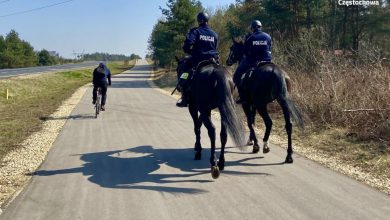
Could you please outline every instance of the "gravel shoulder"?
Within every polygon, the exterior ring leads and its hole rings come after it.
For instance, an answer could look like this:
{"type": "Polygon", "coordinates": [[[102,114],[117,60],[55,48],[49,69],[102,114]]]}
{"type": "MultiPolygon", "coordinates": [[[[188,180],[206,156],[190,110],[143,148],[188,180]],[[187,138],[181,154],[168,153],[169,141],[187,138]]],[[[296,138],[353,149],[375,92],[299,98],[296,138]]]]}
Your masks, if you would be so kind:
{"type": "MultiPolygon", "coordinates": [[[[21,147],[16,150],[11,152],[5,156],[1,162],[0,173],[0,204],[3,209],[23,188],[32,177],[28,175],[36,170],[44,160],[51,147],[75,106],[77,105],[89,86],[85,85],[77,90],[70,98],[63,102],[63,103],[49,118],[54,120],[46,120],[43,125],[43,129],[33,134],[21,144],[21,147]]],[[[32,76],[23,76],[27,78],[32,76]]]]}

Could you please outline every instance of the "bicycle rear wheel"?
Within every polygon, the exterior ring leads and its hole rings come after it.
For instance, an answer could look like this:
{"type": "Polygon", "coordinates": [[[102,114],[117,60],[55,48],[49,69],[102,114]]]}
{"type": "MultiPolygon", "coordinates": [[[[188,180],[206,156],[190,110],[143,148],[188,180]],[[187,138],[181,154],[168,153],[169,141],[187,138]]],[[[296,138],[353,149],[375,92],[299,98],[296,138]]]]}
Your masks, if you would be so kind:
{"type": "Polygon", "coordinates": [[[102,89],[99,87],[97,90],[97,96],[95,106],[95,117],[96,119],[101,110],[101,106],[102,94],[102,89]]]}
{"type": "Polygon", "coordinates": [[[99,105],[100,101],[100,97],[98,96],[96,100],[95,109],[95,117],[96,119],[98,115],[100,110],[100,103],[99,105]]]}

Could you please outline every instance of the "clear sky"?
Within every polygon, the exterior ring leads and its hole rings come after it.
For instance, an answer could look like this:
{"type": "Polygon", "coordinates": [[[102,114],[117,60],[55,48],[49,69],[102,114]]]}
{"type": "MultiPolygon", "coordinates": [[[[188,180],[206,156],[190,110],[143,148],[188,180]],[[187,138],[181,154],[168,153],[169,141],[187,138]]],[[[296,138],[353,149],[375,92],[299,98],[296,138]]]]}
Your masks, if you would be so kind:
{"type": "MultiPolygon", "coordinates": [[[[5,36],[11,29],[15,29],[19,34],[21,38],[29,42],[37,50],[44,49],[58,51],[62,57],[73,58],[73,51],[89,53],[98,52],[104,52],[129,55],[133,53],[143,56],[147,53],[147,42],[153,27],[157,20],[162,17],[159,6],[166,8],[166,0],[75,0],[71,1],[51,7],[16,15],[8,16],[7,15],[67,1],[68,0],[0,0],[0,35],[5,36]]],[[[205,8],[213,8],[228,5],[236,0],[200,0],[205,8]]]]}

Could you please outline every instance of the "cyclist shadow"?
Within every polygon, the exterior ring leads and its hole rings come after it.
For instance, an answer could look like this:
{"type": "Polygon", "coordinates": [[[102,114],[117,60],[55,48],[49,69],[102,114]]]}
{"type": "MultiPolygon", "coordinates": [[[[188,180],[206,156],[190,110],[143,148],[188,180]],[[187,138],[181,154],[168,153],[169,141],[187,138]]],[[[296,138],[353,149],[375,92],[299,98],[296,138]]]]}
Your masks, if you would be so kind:
{"type": "MultiPolygon", "coordinates": [[[[85,176],[89,176],[88,180],[93,183],[105,188],[130,189],[139,189],[173,193],[186,193],[190,194],[203,193],[207,190],[196,188],[177,187],[177,183],[207,183],[212,182],[210,174],[210,169],[208,160],[196,161],[193,160],[193,149],[188,148],[184,149],[155,149],[151,146],[138,146],[138,147],[121,150],[82,154],[80,159],[85,162],[82,166],[68,169],[56,170],[38,170],[33,174],[39,176],[47,176],[76,173],[81,173],[85,176]]],[[[225,171],[222,173],[233,175],[270,175],[266,173],[251,173],[235,171],[225,171]]],[[[230,166],[238,166],[242,162],[235,163],[231,161],[230,166]]],[[[205,149],[203,155],[209,155],[210,151],[205,149]]]]}

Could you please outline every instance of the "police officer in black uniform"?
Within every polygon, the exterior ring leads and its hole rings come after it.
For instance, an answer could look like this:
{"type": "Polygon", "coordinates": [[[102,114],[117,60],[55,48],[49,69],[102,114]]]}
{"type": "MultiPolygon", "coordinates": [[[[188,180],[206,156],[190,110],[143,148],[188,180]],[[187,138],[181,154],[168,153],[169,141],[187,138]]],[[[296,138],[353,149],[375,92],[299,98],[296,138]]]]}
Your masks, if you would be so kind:
{"type": "Polygon", "coordinates": [[[218,54],[217,50],[218,40],[218,35],[208,26],[208,22],[209,18],[208,14],[204,12],[200,12],[197,16],[197,21],[199,26],[190,30],[185,39],[183,47],[184,52],[192,56],[187,60],[189,67],[190,73],[184,76],[182,75],[179,80],[179,85],[181,90],[182,96],[180,100],[175,104],[179,107],[187,107],[188,103],[187,96],[188,85],[188,81],[192,75],[192,69],[196,67],[201,61],[213,59],[218,60],[218,54]]]}
{"type": "Polygon", "coordinates": [[[240,97],[236,102],[241,105],[244,101],[245,95],[243,95],[244,91],[244,88],[242,88],[241,81],[242,76],[249,68],[254,67],[262,63],[268,63],[272,61],[272,41],[270,36],[266,33],[261,30],[262,26],[261,22],[257,20],[253,20],[251,24],[251,29],[252,33],[247,35],[245,38],[244,47],[244,57],[241,61],[234,74],[233,80],[238,89],[240,97]]]}

